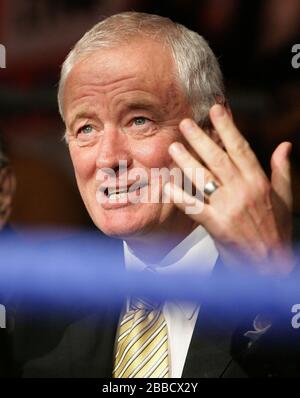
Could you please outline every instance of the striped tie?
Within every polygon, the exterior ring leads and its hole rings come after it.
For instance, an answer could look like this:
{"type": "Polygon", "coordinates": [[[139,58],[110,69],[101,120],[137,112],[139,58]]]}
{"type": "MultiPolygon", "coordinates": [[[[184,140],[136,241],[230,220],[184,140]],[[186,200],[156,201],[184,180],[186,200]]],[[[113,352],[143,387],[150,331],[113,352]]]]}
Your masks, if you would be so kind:
{"type": "Polygon", "coordinates": [[[119,330],[113,375],[114,378],[169,378],[167,326],[161,308],[157,306],[156,308],[144,299],[131,299],[130,310],[125,313],[119,326],[119,330]]]}

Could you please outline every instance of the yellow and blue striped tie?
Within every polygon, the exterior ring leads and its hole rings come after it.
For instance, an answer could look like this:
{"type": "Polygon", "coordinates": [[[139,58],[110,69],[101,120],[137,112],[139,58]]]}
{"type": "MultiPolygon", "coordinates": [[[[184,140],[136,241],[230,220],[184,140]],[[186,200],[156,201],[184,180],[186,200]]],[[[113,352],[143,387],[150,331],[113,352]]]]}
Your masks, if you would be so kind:
{"type": "Polygon", "coordinates": [[[123,317],[119,326],[119,329],[113,374],[113,378],[169,378],[168,348],[168,340],[167,325],[162,312],[161,307],[150,304],[146,299],[131,299],[130,309],[123,317]]]}

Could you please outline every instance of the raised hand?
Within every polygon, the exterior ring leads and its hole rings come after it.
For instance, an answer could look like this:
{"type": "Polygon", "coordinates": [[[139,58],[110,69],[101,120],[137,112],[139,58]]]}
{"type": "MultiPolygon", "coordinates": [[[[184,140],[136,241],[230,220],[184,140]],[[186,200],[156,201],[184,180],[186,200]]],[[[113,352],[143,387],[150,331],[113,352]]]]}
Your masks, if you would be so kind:
{"type": "MultiPolygon", "coordinates": [[[[289,154],[291,149],[291,144],[287,142],[281,143],[273,153],[271,161],[272,173],[271,180],[268,179],[254,153],[235,125],[231,116],[222,105],[214,105],[210,111],[210,117],[214,128],[222,142],[224,146],[219,145],[191,119],[184,119],[180,124],[180,130],[195,153],[197,158],[190,153],[183,144],[176,142],[169,146],[169,153],[182,170],[199,167],[204,169],[205,191],[205,203],[202,211],[198,214],[193,214],[189,216],[205,227],[215,241],[223,262],[229,266],[236,267],[247,266],[262,274],[283,275],[287,274],[294,268],[294,261],[291,244],[292,221],[291,217],[292,203],[291,180],[289,154]]],[[[193,198],[176,185],[169,183],[165,187],[165,191],[180,209],[184,210],[198,199],[193,198]],[[183,197],[183,201],[179,201],[179,197],[183,197]]],[[[196,186],[198,181],[192,181],[196,186]]]]}

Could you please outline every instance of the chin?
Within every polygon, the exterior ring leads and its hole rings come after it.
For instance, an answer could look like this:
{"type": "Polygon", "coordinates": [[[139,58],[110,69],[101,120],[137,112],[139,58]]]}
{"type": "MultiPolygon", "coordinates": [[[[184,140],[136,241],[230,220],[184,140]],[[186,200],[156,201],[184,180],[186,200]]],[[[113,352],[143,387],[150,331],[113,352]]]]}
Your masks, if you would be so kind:
{"type": "Polygon", "coordinates": [[[123,239],[131,237],[136,237],[144,234],[149,228],[149,224],[152,224],[150,220],[141,213],[139,217],[139,212],[131,213],[133,212],[115,211],[113,210],[101,215],[101,219],[98,217],[93,218],[95,224],[105,235],[116,238],[123,239]]]}

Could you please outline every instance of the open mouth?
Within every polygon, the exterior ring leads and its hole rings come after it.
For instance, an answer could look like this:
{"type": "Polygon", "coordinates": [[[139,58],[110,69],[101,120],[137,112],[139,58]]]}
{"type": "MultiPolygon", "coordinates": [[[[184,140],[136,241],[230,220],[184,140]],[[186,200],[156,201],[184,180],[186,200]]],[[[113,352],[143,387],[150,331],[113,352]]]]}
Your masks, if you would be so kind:
{"type": "Polygon", "coordinates": [[[142,183],[142,182],[139,184],[135,183],[129,186],[115,188],[117,187],[109,187],[105,188],[103,192],[106,197],[110,200],[114,201],[115,200],[122,200],[127,199],[128,195],[132,193],[135,193],[135,195],[138,195],[141,189],[147,185],[149,184],[145,183],[142,183]]]}

